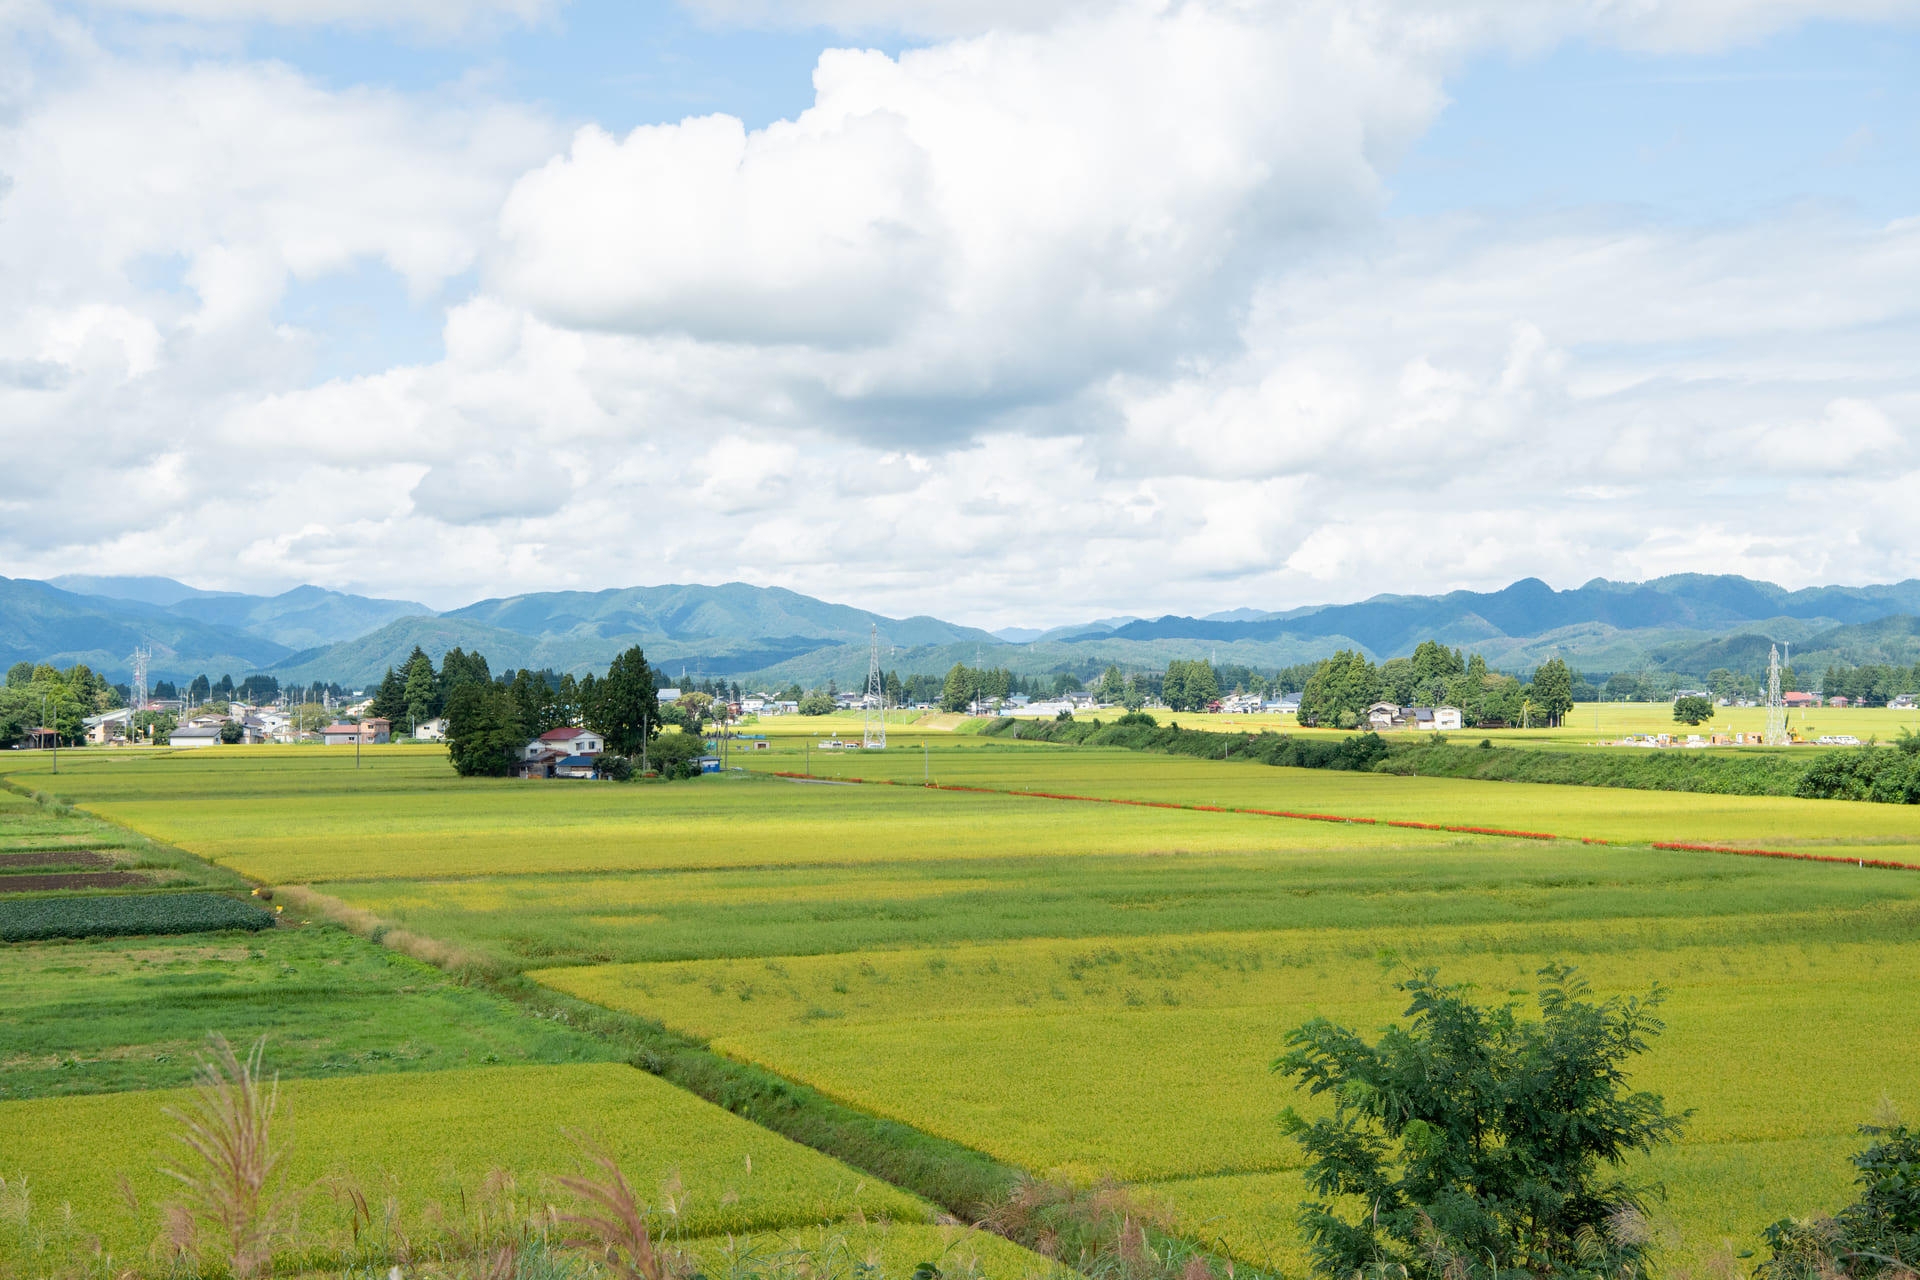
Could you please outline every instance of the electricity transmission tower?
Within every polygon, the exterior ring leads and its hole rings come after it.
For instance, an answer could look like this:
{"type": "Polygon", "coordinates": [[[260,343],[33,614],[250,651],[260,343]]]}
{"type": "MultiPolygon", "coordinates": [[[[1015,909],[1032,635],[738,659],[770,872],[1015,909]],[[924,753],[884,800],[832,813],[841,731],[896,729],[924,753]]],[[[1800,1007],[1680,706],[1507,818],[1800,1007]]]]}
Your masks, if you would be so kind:
{"type": "Polygon", "coordinates": [[[131,690],[131,707],[136,712],[144,709],[148,697],[148,676],[151,653],[143,644],[137,646],[131,658],[132,673],[131,690]]]}
{"type": "Polygon", "coordinates": [[[872,628],[869,671],[863,704],[865,712],[863,746],[870,748],[884,748],[886,744],[885,702],[886,694],[884,679],[881,672],[880,657],[877,636],[877,623],[872,628]]]}
{"type": "Polygon", "coordinates": [[[1782,698],[1781,683],[1781,664],[1778,646],[1770,648],[1770,658],[1767,697],[1767,719],[1763,742],[1769,746],[1786,746],[1788,741],[1785,710],[1782,698]]]}

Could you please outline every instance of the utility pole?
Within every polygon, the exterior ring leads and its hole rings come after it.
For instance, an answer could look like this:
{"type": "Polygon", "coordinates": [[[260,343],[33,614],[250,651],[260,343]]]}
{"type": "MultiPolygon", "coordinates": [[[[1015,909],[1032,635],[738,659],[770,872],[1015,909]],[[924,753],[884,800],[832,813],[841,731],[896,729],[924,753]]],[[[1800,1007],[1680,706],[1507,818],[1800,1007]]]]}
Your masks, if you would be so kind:
{"type": "Polygon", "coordinates": [[[925,781],[930,784],[930,750],[928,744],[928,739],[923,737],[923,764],[925,772],[925,781]]]}
{"type": "Polygon", "coordinates": [[[649,729],[649,718],[643,713],[642,751],[643,761],[642,774],[648,773],[648,759],[647,752],[649,729]]]}

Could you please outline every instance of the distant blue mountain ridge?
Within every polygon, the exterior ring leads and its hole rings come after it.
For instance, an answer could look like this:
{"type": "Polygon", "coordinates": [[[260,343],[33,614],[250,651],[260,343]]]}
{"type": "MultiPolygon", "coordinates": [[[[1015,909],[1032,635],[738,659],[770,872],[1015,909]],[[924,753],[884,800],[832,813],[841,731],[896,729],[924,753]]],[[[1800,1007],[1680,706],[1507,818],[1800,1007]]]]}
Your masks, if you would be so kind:
{"type": "Polygon", "coordinates": [[[1051,629],[1009,627],[994,633],[925,616],[896,618],[778,588],[736,583],[531,593],[476,602],[441,614],[413,601],[380,599],[304,586],[272,596],[202,590],[167,578],[68,576],[49,582],[0,578],[0,661],[82,662],[123,680],[136,644],[152,650],[155,678],[272,672],[288,683],[322,679],[360,687],[403,662],[417,644],[436,659],[455,646],[485,653],[495,670],[524,666],[579,672],[602,670],[616,652],[637,643],[671,675],[853,684],[864,677],[870,643],[877,636],[889,669],[938,673],[957,661],[1008,666],[1024,674],[1090,670],[1108,662],[1159,667],[1171,657],[1204,657],[1271,668],[1358,646],[1377,659],[1403,654],[1428,637],[1486,652],[1490,661],[1523,668],[1554,654],[1601,671],[1647,666],[1690,671],[1695,663],[1752,666],[1775,640],[1790,640],[1812,659],[1823,643],[1846,660],[1899,660],[1920,649],[1920,582],[1794,590],[1730,575],[1675,575],[1641,583],[1595,580],[1562,592],[1533,577],[1494,592],[1457,591],[1431,596],[1396,595],[1274,612],[1240,608],[1198,618],[1114,616],[1051,629]]]}

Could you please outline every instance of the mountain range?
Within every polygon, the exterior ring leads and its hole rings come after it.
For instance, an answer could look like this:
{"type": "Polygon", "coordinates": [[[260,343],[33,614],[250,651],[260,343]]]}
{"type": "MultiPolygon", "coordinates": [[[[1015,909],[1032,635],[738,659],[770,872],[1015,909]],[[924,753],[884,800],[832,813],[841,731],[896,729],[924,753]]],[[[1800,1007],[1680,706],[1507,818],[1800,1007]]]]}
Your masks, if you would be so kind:
{"type": "Polygon", "coordinates": [[[635,643],[672,678],[718,676],[759,684],[859,683],[876,637],[889,670],[938,673],[959,662],[1004,666],[1029,676],[1067,670],[1084,676],[1114,662],[1131,669],[1160,668],[1171,658],[1206,658],[1268,669],[1317,659],[1341,648],[1360,648],[1377,660],[1406,653],[1429,637],[1483,654],[1496,667],[1525,670],[1555,655],[1590,673],[1654,668],[1699,675],[1716,666],[1758,671],[1775,642],[1792,643],[1797,666],[1920,659],[1920,580],[1873,586],[1788,589],[1740,577],[1688,574],[1635,583],[1598,579],[1562,592],[1530,577],[1498,591],[1378,596],[1360,602],[1271,611],[1243,608],[1197,618],[1116,616],[1050,629],[1009,627],[993,633],[924,616],[895,618],[777,588],[736,583],[533,593],[476,602],[441,614],[413,601],[370,598],[305,585],[272,597],[202,590],[166,578],[69,576],[46,581],[0,578],[0,661],[83,662],[117,680],[126,680],[134,647],[149,647],[154,679],[271,673],[287,684],[323,680],[364,688],[419,646],[436,658],[454,646],[484,653],[495,671],[527,666],[577,672],[603,668],[612,655],[635,643]]]}

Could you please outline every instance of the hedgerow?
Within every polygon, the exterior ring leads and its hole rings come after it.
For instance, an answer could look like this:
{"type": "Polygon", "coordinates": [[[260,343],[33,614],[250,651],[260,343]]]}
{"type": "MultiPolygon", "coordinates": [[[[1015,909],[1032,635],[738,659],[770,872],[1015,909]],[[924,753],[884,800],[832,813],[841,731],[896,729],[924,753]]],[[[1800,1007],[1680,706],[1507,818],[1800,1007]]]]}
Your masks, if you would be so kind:
{"type": "Polygon", "coordinates": [[[30,899],[0,903],[0,941],[24,941],[45,939],[174,934],[236,929],[257,930],[273,925],[273,913],[232,898],[210,893],[161,894],[30,899]]]}
{"type": "Polygon", "coordinates": [[[1686,752],[1600,753],[1455,746],[1442,741],[1390,742],[1371,732],[1335,738],[1306,738],[1270,732],[1231,734],[1123,722],[1105,724],[1095,720],[1053,721],[994,721],[982,733],[1027,740],[1152,751],[1203,758],[1251,760],[1277,766],[1417,776],[1735,795],[1849,799],[1889,803],[1920,804],[1920,737],[1894,751],[1872,746],[1824,755],[1811,761],[1778,754],[1714,756],[1686,752]]]}

